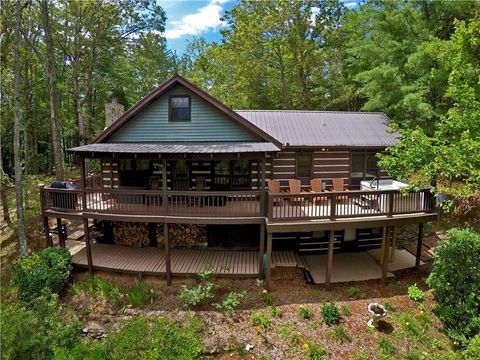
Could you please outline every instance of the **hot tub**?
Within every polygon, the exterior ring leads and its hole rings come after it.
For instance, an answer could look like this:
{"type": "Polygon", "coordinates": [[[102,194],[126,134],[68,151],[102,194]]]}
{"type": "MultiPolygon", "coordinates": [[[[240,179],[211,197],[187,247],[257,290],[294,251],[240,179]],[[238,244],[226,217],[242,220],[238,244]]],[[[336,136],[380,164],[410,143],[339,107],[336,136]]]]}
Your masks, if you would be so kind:
{"type": "MultiPolygon", "coordinates": [[[[420,193],[415,193],[402,195],[394,194],[393,201],[393,206],[392,208],[394,213],[407,212],[412,212],[423,209],[424,199],[424,192],[420,193]],[[411,200],[407,198],[411,196],[411,200]]],[[[408,184],[391,179],[383,179],[379,180],[375,179],[376,180],[367,180],[361,181],[361,191],[376,191],[397,190],[406,187],[408,184]]],[[[372,196],[366,196],[368,202],[375,202],[375,208],[379,211],[385,213],[389,211],[390,203],[390,197],[388,193],[383,193],[372,196]]]]}

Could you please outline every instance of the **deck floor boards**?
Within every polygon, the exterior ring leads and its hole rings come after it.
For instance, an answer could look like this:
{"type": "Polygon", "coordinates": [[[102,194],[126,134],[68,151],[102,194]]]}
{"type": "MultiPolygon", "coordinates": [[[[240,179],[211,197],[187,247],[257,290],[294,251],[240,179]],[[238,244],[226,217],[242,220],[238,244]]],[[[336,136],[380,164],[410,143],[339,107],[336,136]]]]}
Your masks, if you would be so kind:
{"type": "MultiPolygon", "coordinates": [[[[259,273],[258,261],[259,251],[250,250],[246,251],[242,250],[194,249],[185,248],[181,249],[170,249],[171,257],[171,272],[175,275],[188,275],[211,269],[218,274],[255,276],[259,273]]],[[[165,274],[166,269],[164,248],[136,248],[116,245],[100,244],[91,244],[93,264],[94,268],[107,270],[154,274],[165,274]]],[[[292,251],[272,251],[272,267],[282,266],[291,267],[302,266],[298,262],[298,258],[292,251]]],[[[73,264],[82,267],[87,267],[86,249],[84,248],[73,255],[73,264]]]]}

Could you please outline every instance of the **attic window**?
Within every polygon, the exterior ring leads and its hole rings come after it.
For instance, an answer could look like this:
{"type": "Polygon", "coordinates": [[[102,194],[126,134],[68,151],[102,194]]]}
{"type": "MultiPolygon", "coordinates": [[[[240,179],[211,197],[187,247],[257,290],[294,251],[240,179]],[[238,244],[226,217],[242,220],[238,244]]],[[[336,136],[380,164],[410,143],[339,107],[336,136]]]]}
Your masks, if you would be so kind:
{"type": "Polygon", "coordinates": [[[174,122],[191,122],[191,99],[189,95],[176,95],[169,97],[169,121],[174,122]]]}

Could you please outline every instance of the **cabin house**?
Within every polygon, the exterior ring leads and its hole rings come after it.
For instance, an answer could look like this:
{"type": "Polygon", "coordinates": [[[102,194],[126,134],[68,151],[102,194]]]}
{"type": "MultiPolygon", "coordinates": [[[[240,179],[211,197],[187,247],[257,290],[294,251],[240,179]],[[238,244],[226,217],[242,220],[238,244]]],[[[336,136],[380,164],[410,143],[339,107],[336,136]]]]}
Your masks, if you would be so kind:
{"type": "Polygon", "coordinates": [[[420,263],[423,224],[436,218],[435,202],[428,189],[406,193],[399,191],[405,184],[395,181],[377,166],[376,154],[396,143],[396,135],[390,131],[388,118],[383,113],[262,110],[232,110],[182,77],[175,75],[129,109],[101,133],[92,143],[69,150],[81,159],[81,179],[78,189],[41,188],[42,214],[49,242],[49,218],[83,220],[85,235],[85,248],[74,256],[74,265],[87,267],[92,274],[95,269],[164,275],[170,284],[171,276],[193,274],[210,266],[219,274],[265,277],[266,286],[270,286],[272,267],[291,264],[308,269],[303,256],[324,253],[327,258],[324,281],[328,288],[335,263],[334,253],[351,252],[380,248],[382,280],[387,278],[389,259],[394,252],[396,227],[405,224],[418,224],[419,230],[416,266],[420,263]],[[103,230],[103,238],[91,239],[89,223],[92,218],[103,230]],[[86,176],[86,164],[99,163],[100,175],[96,178],[86,176]],[[122,246],[135,243],[138,247],[122,246]]]}

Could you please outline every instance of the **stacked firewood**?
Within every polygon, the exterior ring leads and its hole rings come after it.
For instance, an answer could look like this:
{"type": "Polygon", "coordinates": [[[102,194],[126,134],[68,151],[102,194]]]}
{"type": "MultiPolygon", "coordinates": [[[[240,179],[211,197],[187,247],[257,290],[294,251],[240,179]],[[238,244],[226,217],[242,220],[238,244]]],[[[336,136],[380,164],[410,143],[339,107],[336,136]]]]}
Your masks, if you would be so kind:
{"type": "Polygon", "coordinates": [[[113,222],[114,244],[135,247],[149,247],[149,234],[148,225],[143,223],[121,222],[113,222]]]}
{"type": "MultiPolygon", "coordinates": [[[[205,225],[189,224],[170,224],[168,229],[169,233],[169,241],[172,246],[186,246],[186,247],[195,245],[199,243],[207,242],[207,230],[205,225]]],[[[163,227],[159,227],[157,230],[157,246],[164,246],[164,240],[163,227]]]]}

